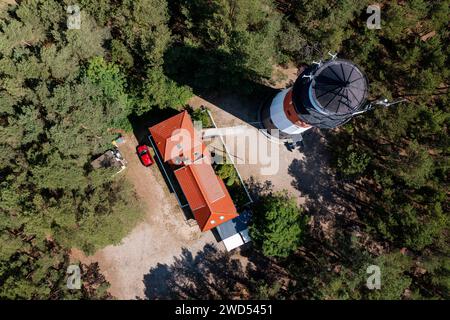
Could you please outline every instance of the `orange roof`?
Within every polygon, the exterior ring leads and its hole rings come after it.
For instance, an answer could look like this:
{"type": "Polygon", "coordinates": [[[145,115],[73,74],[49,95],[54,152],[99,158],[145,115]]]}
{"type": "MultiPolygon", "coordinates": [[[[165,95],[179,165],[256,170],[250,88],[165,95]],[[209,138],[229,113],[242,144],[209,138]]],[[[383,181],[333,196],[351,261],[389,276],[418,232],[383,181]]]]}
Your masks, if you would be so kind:
{"type": "Polygon", "coordinates": [[[164,161],[172,160],[176,164],[180,164],[183,162],[193,162],[202,156],[209,157],[207,150],[205,145],[194,128],[191,118],[187,111],[184,111],[149,128],[149,130],[164,161]]]}
{"type": "Polygon", "coordinates": [[[198,162],[181,168],[175,171],[175,175],[192,210],[195,218],[200,227],[201,231],[206,231],[211,229],[222,223],[232,219],[238,216],[237,211],[223,181],[216,175],[211,165],[205,162],[198,162]]]}
{"type": "Polygon", "coordinates": [[[151,134],[161,155],[163,156],[165,162],[169,162],[184,166],[174,171],[176,177],[188,202],[190,207],[199,226],[202,231],[206,231],[238,216],[237,211],[223,181],[216,175],[211,165],[211,160],[205,144],[194,128],[191,118],[188,113],[184,111],[156,125],[149,128],[151,134]]]}

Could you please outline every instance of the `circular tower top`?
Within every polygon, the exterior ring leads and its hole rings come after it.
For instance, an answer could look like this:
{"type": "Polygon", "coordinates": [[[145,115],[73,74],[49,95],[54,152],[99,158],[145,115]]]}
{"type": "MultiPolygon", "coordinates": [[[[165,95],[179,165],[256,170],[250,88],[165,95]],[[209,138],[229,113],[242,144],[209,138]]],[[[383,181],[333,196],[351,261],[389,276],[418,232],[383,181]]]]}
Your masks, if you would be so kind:
{"type": "Polygon", "coordinates": [[[354,64],[348,60],[338,59],[327,61],[320,65],[313,65],[306,69],[297,79],[293,88],[293,103],[298,115],[302,121],[306,122],[314,126],[325,128],[334,128],[346,122],[352,117],[354,113],[359,112],[366,104],[368,93],[368,80],[364,73],[354,64]]]}
{"type": "Polygon", "coordinates": [[[315,71],[311,82],[310,95],[314,107],[318,108],[318,111],[329,114],[345,114],[357,111],[366,100],[368,91],[368,82],[366,77],[358,67],[349,61],[338,59],[340,60],[332,60],[324,64],[315,71]]]}

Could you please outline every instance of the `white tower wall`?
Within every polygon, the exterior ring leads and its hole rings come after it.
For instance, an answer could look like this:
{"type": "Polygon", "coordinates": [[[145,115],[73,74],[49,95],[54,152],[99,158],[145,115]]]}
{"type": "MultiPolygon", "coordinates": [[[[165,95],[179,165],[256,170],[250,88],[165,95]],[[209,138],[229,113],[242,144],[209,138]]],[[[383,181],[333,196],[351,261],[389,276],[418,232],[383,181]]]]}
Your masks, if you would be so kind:
{"type": "Polygon", "coordinates": [[[294,135],[299,134],[311,128],[312,127],[301,127],[296,125],[288,119],[285,113],[284,108],[284,101],[288,92],[293,88],[288,88],[283,90],[276,95],[272,101],[270,108],[270,117],[274,125],[281,131],[287,134],[294,135]]]}

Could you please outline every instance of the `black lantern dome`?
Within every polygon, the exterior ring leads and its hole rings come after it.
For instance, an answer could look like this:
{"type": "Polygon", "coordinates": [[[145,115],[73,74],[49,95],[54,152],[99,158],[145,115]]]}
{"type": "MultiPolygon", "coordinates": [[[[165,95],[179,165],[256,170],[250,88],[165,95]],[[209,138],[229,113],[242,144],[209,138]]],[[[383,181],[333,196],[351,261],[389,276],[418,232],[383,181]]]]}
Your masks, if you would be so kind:
{"type": "Polygon", "coordinates": [[[341,59],[333,59],[322,64],[314,65],[308,68],[299,76],[294,85],[293,92],[293,103],[300,119],[314,126],[324,128],[334,128],[350,120],[353,115],[363,110],[366,105],[368,93],[368,81],[366,76],[356,65],[349,61],[341,59]]]}

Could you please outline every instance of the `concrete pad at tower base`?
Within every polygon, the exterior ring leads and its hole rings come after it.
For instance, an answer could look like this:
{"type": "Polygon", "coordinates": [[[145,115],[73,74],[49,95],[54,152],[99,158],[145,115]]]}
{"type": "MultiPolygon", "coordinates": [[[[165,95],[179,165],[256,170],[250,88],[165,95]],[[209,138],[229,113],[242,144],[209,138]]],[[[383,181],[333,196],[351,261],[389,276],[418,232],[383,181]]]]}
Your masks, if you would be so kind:
{"type": "MultiPolygon", "coordinates": [[[[252,181],[263,184],[267,181],[271,183],[274,191],[281,191],[285,190],[292,195],[293,195],[299,204],[303,204],[305,200],[304,196],[295,187],[292,183],[293,178],[289,173],[289,167],[295,161],[304,161],[304,154],[298,150],[289,151],[285,146],[283,140],[274,141],[266,136],[263,131],[258,130],[258,128],[227,111],[221,108],[221,101],[218,97],[213,103],[201,97],[195,96],[189,101],[189,105],[196,109],[202,106],[207,107],[211,112],[218,127],[246,126],[250,130],[254,130],[256,135],[261,135],[261,141],[268,140],[279,146],[279,154],[277,158],[279,165],[277,174],[269,175],[262,175],[261,170],[266,166],[260,163],[253,164],[249,163],[250,154],[248,152],[238,153],[233,153],[231,140],[236,137],[224,137],[224,142],[230,150],[232,157],[236,162],[236,166],[241,174],[244,181],[247,182],[252,181]]],[[[226,98],[226,104],[232,101],[235,109],[246,109],[255,110],[255,118],[261,101],[260,97],[254,97],[254,101],[243,100],[237,95],[230,94],[226,98]]]]}

